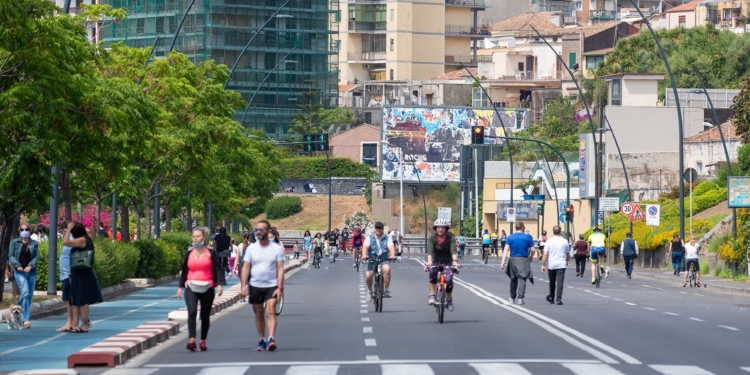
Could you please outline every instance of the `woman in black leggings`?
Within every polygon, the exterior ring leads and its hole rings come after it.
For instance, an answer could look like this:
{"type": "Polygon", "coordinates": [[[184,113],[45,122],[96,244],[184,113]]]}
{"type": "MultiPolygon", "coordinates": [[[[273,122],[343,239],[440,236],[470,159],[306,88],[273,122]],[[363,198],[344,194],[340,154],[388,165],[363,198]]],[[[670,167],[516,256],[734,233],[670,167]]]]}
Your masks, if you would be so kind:
{"type": "Polygon", "coordinates": [[[589,256],[589,243],[584,240],[584,235],[579,233],[579,240],[575,243],[573,247],[575,251],[574,255],[576,266],[576,276],[583,277],[584,271],[585,271],[586,261],[589,256]]]}
{"type": "Polygon", "coordinates": [[[221,296],[223,292],[223,285],[226,285],[225,276],[221,261],[216,253],[204,245],[208,232],[208,228],[195,228],[192,235],[192,245],[185,256],[177,294],[180,299],[184,291],[185,299],[188,313],[189,342],[186,347],[189,351],[207,351],[205,342],[210,325],[209,320],[213,302],[216,295],[221,296]],[[201,339],[200,346],[196,347],[196,323],[198,304],[200,302],[201,310],[200,314],[201,320],[201,339]]]}

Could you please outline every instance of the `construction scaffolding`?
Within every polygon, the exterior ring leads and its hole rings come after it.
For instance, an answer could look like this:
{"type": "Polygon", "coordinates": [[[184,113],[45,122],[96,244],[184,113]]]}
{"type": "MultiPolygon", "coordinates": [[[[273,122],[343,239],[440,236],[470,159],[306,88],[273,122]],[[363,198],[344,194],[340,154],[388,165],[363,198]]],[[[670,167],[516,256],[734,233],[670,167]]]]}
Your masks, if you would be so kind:
{"type": "MultiPolygon", "coordinates": [[[[276,17],[270,18],[285,2],[273,0],[197,0],[183,25],[175,44],[175,50],[185,54],[195,63],[211,60],[231,67],[247,43],[270,17],[269,22],[258,35],[239,61],[227,88],[239,92],[247,102],[257,89],[258,93],[253,101],[243,126],[266,131],[270,137],[286,138],[294,114],[301,113],[298,104],[321,104],[327,107],[336,107],[338,95],[338,30],[341,17],[338,0],[290,0],[276,17]],[[286,58],[289,62],[282,64],[271,74],[278,62],[295,46],[295,51],[286,58]],[[311,91],[318,93],[313,97],[301,93],[311,91]],[[267,80],[259,90],[259,84],[267,76],[267,80]]],[[[132,47],[152,47],[158,36],[154,57],[164,57],[177,26],[190,0],[105,0],[102,2],[128,11],[128,18],[118,23],[105,22],[100,35],[105,45],[121,41],[132,47]]],[[[241,118],[242,111],[238,111],[237,121],[241,118]]]]}

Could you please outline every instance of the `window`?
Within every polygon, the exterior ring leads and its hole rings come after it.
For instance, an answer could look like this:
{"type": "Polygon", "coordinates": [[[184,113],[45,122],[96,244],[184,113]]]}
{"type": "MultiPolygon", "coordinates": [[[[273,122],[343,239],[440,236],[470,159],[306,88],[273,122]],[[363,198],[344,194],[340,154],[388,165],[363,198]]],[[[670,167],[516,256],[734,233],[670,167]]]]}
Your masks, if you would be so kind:
{"type": "Polygon", "coordinates": [[[156,20],[156,33],[160,33],[158,34],[164,33],[164,17],[157,17],[156,20]]]}
{"type": "Polygon", "coordinates": [[[604,61],[604,56],[586,56],[586,69],[589,70],[596,70],[598,66],[598,63],[604,61]]]}
{"type": "Polygon", "coordinates": [[[517,66],[518,66],[518,70],[519,72],[523,72],[524,70],[524,64],[523,62],[519,62],[517,66]]]}
{"type": "Polygon", "coordinates": [[[575,4],[576,10],[578,11],[582,11],[582,1],[577,1],[575,4]]]}
{"type": "Polygon", "coordinates": [[[137,19],[136,24],[137,22],[136,30],[136,34],[139,35],[143,35],[145,32],[145,19],[141,18],[139,19],[137,19]]]}
{"type": "Polygon", "coordinates": [[[702,175],[703,173],[703,162],[701,161],[697,161],[696,164],[698,175],[702,175]]]}
{"type": "Polygon", "coordinates": [[[472,90],[472,107],[483,108],[489,107],[488,102],[488,98],[485,97],[481,87],[473,87],[472,90]]]}
{"type": "Polygon", "coordinates": [[[395,41],[392,37],[390,40],[390,51],[394,51],[395,47],[395,41]]]}
{"type": "Polygon", "coordinates": [[[395,19],[395,14],[394,9],[390,9],[390,20],[392,23],[395,19]]]}
{"type": "Polygon", "coordinates": [[[362,143],[362,163],[368,165],[373,166],[373,167],[377,166],[377,143],[362,143]]]}
{"type": "Polygon", "coordinates": [[[684,28],[686,27],[686,16],[679,16],[678,22],[678,26],[684,28]]]}
{"type": "Polygon", "coordinates": [[[394,80],[394,71],[395,70],[391,69],[389,71],[390,80],[394,80]]]}
{"type": "Polygon", "coordinates": [[[364,115],[364,123],[369,124],[373,123],[372,122],[372,112],[365,112],[364,115]]]}
{"type": "Polygon", "coordinates": [[[611,85],[611,105],[616,106],[620,106],[621,104],[622,95],[621,84],[621,80],[619,79],[613,79],[611,85]]]}
{"type": "Polygon", "coordinates": [[[362,34],[362,52],[385,52],[386,45],[385,47],[386,35],[384,34],[362,34]]]}
{"type": "Polygon", "coordinates": [[[362,5],[358,4],[349,8],[349,19],[352,21],[371,22],[386,21],[386,5],[362,5]]]}
{"type": "Polygon", "coordinates": [[[569,60],[568,63],[568,67],[572,69],[575,64],[576,64],[577,60],[577,53],[575,52],[569,52],[569,57],[568,55],[569,60]]]}

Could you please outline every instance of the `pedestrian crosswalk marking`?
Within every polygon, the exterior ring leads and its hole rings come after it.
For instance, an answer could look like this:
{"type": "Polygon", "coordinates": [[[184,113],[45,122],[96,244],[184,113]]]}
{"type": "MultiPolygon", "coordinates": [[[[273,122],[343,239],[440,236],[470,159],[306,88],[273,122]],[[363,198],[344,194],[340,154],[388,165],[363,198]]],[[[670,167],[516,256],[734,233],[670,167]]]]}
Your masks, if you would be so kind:
{"type": "Polygon", "coordinates": [[[429,365],[425,364],[418,364],[416,365],[381,365],[383,375],[434,375],[434,373],[429,365]]]}
{"type": "Polygon", "coordinates": [[[714,375],[714,374],[696,366],[682,366],[678,365],[674,366],[668,365],[651,365],[650,367],[655,370],[665,375],[714,375]]]}
{"type": "Polygon", "coordinates": [[[475,363],[469,365],[474,368],[479,375],[533,375],[519,364],[511,363],[475,363]]]}
{"type": "Polygon", "coordinates": [[[577,375],[624,375],[623,373],[612,367],[608,365],[604,364],[562,364],[567,368],[577,375]]]}
{"type": "Polygon", "coordinates": [[[747,372],[750,372],[750,367],[741,367],[741,369],[747,372]]]}
{"type": "Polygon", "coordinates": [[[246,373],[250,366],[228,366],[226,367],[210,367],[202,368],[201,371],[196,375],[242,375],[246,373]]]}
{"type": "Polygon", "coordinates": [[[288,369],[285,373],[285,375],[336,375],[338,371],[339,367],[338,365],[319,365],[317,366],[293,366],[288,369]]]}
{"type": "Polygon", "coordinates": [[[101,375],[149,375],[153,373],[159,369],[146,369],[142,368],[138,369],[129,368],[127,369],[114,369],[106,371],[101,375]]]}

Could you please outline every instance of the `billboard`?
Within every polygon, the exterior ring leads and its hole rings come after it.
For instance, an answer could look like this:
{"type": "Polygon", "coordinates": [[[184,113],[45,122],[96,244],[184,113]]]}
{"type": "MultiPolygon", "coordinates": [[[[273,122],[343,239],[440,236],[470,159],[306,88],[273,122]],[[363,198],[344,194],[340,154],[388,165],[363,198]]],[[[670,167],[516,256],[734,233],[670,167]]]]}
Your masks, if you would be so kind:
{"type": "Polygon", "coordinates": [[[579,135],[579,187],[580,197],[585,198],[594,198],[596,194],[596,184],[595,180],[596,176],[595,167],[595,152],[593,138],[589,133],[579,135]]]}
{"type": "MultiPolygon", "coordinates": [[[[437,182],[460,181],[460,154],[461,146],[471,144],[470,132],[473,125],[482,125],[489,129],[485,134],[489,136],[503,136],[507,134],[493,109],[466,107],[387,107],[383,108],[382,139],[389,143],[382,146],[381,180],[385,181],[398,181],[401,177],[399,173],[402,152],[404,161],[403,180],[408,181],[418,181],[437,182]]],[[[518,117],[516,113],[509,114],[504,110],[500,110],[505,126],[515,125],[518,117]]],[[[489,138],[485,140],[486,144],[503,144],[502,140],[489,138]]],[[[528,120],[527,111],[515,111],[521,113],[521,121],[528,120]]]]}
{"type": "Polygon", "coordinates": [[[733,176],[729,176],[727,185],[728,191],[728,207],[733,208],[750,208],[750,177],[733,176]]]}

